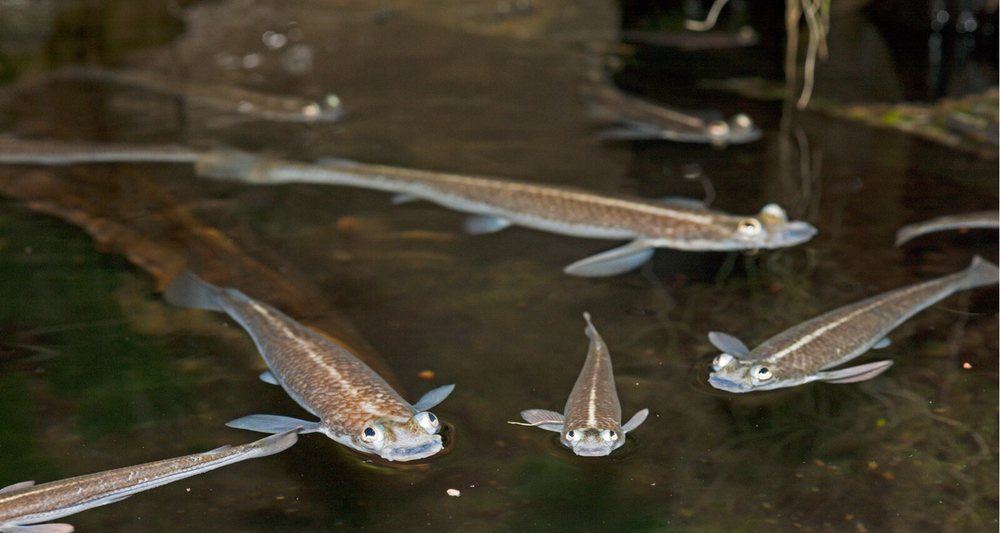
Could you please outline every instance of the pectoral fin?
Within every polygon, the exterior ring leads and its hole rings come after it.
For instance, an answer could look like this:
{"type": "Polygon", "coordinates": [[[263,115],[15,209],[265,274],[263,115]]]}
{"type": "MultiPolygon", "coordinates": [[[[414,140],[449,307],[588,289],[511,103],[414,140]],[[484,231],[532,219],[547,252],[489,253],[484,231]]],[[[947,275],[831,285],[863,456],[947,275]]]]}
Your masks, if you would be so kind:
{"type": "Polygon", "coordinates": [[[893,360],[885,360],[833,371],[825,371],[817,373],[817,380],[823,381],[836,384],[851,383],[869,380],[888,370],[893,364],[893,360]]]}
{"type": "Polygon", "coordinates": [[[25,481],[10,485],[0,489],[0,494],[1,494],[18,490],[25,488],[31,487],[35,485],[35,481],[25,481]]]}
{"type": "Polygon", "coordinates": [[[561,432],[564,425],[564,415],[548,410],[538,409],[525,410],[520,413],[522,417],[527,423],[513,422],[507,422],[511,424],[539,427],[545,430],[557,432],[561,432]]]}
{"type": "Polygon", "coordinates": [[[591,256],[575,262],[564,268],[565,274],[584,277],[602,277],[611,276],[634,270],[649,260],[654,253],[654,249],[642,241],[633,241],[632,243],[591,256]]]}
{"type": "Polygon", "coordinates": [[[874,349],[882,349],[888,347],[891,343],[890,339],[887,337],[881,340],[871,347],[874,349]]]}
{"type": "Polygon", "coordinates": [[[750,351],[746,345],[739,339],[726,333],[716,331],[712,331],[708,335],[709,340],[712,345],[721,351],[736,357],[742,357],[748,354],[750,351]]]}
{"type": "Polygon", "coordinates": [[[280,385],[276,377],[269,371],[264,371],[259,375],[259,379],[264,382],[274,385],[280,385]]]}
{"type": "Polygon", "coordinates": [[[645,421],[649,413],[648,409],[643,409],[638,412],[625,424],[621,428],[624,433],[628,433],[632,431],[640,425],[645,421]]]}
{"type": "Polygon", "coordinates": [[[488,215],[477,215],[466,219],[463,226],[466,232],[472,235],[476,235],[494,233],[503,230],[511,225],[510,221],[500,217],[488,215]]]}
{"type": "Polygon", "coordinates": [[[300,428],[299,433],[307,433],[319,431],[319,422],[311,422],[284,416],[256,414],[244,417],[228,422],[226,426],[239,429],[243,429],[257,432],[273,434],[280,433],[300,428]]]}
{"type": "Polygon", "coordinates": [[[75,530],[73,525],[62,523],[54,523],[52,524],[24,525],[25,526],[14,525],[2,526],[0,529],[3,533],[71,533],[75,530]]]}
{"type": "Polygon", "coordinates": [[[452,384],[436,388],[424,394],[413,406],[417,411],[425,411],[437,405],[447,398],[455,388],[455,384],[452,384]]]}

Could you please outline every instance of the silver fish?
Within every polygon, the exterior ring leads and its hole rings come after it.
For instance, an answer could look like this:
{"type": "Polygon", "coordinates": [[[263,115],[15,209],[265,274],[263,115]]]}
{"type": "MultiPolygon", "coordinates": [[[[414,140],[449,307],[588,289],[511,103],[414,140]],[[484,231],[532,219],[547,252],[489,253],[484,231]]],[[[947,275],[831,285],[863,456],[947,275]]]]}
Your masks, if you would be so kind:
{"type": "Polygon", "coordinates": [[[541,409],[530,409],[521,412],[521,416],[528,423],[509,422],[518,425],[536,426],[546,430],[560,432],[560,441],[580,456],[606,456],[624,444],[626,435],[644,422],[648,415],[648,409],[643,409],[634,415],[625,425],[621,425],[621,409],[615,385],[609,350],[592,323],[588,313],[583,313],[588,326],[585,331],[591,342],[585,363],[564,408],[564,414],[541,409]]]}
{"type": "Polygon", "coordinates": [[[260,376],[264,382],[281,386],[303,408],[321,420],[314,422],[273,415],[252,415],[229,422],[230,427],[268,433],[276,433],[299,427],[301,433],[320,432],[348,447],[392,461],[411,461],[431,456],[443,450],[439,419],[427,410],[443,401],[452,391],[455,385],[442,386],[427,393],[413,405],[407,402],[376,373],[351,353],[350,349],[334,342],[305,327],[271,306],[256,301],[232,288],[221,289],[202,280],[190,272],[185,272],[168,285],[163,295],[174,305],[225,312],[249,333],[270,370],[260,376]]]}
{"type": "Polygon", "coordinates": [[[906,225],[897,231],[895,245],[899,246],[919,236],[934,232],[957,229],[974,228],[1000,228],[1000,212],[993,210],[991,211],[983,211],[954,215],[949,215],[935,218],[922,222],[906,225]]]}
{"type": "Polygon", "coordinates": [[[514,224],[568,236],[607,239],[630,239],[629,244],[578,261],[563,269],[568,274],[587,277],[611,276],[633,270],[649,260],[656,247],[693,251],[725,251],[782,248],[806,242],[815,235],[817,229],[805,222],[789,221],[784,210],[776,204],[768,204],[754,217],[737,216],[704,207],[699,201],[678,198],[655,200],[590,192],[575,188],[433,172],[350,162],[339,162],[320,165],[261,158],[248,154],[228,152],[207,153],[195,166],[199,175],[227,179],[237,179],[251,184],[310,183],[353,186],[396,193],[395,203],[424,199],[451,209],[474,214],[464,225],[470,234],[494,233],[514,224]]]}
{"type": "Polygon", "coordinates": [[[709,380],[710,385],[721,390],[736,393],[792,387],[814,381],[833,383],[851,383],[872,379],[888,369],[894,361],[886,360],[835,370],[828,370],[862,355],[870,349],[880,349],[889,345],[888,333],[917,313],[955,292],[998,283],[998,266],[977,256],[965,270],[935,279],[894,290],[832,311],[798,325],[766,341],[752,351],[739,339],[721,332],[710,332],[710,343],[723,352],[714,359],[709,380]]]}
{"type": "Polygon", "coordinates": [[[236,446],[224,446],[207,452],[163,460],[36,485],[31,481],[22,482],[0,489],[0,533],[69,533],[75,529],[71,524],[42,524],[38,523],[60,518],[96,507],[118,502],[134,494],[244,460],[272,455],[291,447],[297,440],[297,431],[291,430],[250,443],[236,446]]]}
{"type": "Polygon", "coordinates": [[[120,70],[111,70],[89,66],[73,66],[56,71],[53,75],[60,78],[79,79],[105,82],[138,88],[183,99],[190,102],[223,111],[237,113],[251,118],[281,122],[332,122],[340,119],[346,115],[340,98],[333,94],[328,95],[321,101],[315,101],[295,96],[269,94],[243,88],[181,80],[153,72],[120,70]]]}

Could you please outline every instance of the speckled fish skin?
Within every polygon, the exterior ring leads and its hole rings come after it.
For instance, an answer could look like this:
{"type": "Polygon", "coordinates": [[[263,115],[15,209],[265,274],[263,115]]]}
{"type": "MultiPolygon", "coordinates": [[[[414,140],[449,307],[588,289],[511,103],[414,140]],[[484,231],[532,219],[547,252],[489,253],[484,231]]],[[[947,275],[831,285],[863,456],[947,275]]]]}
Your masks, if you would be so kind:
{"type": "Polygon", "coordinates": [[[529,424],[560,432],[560,441],[577,455],[591,457],[606,456],[624,444],[626,434],[640,425],[649,413],[647,409],[640,410],[624,427],[621,421],[621,408],[615,384],[610,355],[608,347],[592,323],[589,314],[585,312],[584,317],[587,323],[585,332],[591,341],[584,365],[569,396],[562,415],[553,412],[535,409],[523,411],[522,416],[529,424]]]}
{"type": "Polygon", "coordinates": [[[33,529],[47,533],[74,531],[69,524],[49,524],[32,528],[29,524],[35,524],[71,515],[91,508],[113,503],[134,494],[244,460],[276,454],[292,446],[297,440],[296,432],[290,431],[238,446],[226,446],[212,451],[75,477],[38,485],[28,482],[8,487],[0,491],[0,532],[16,531],[20,533],[29,533],[33,529]]]}
{"type": "MultiPolygon", "coordinates": [[[[221,289],[206,282],[188,271],[170,283],[164,292],[167,300],[177,305],[223,311],[235,320],[250,334],[274,378],[299,405],[321,419],[317,426],[303,428],[302,433],[317,431],[340,443],[363,452],[375,454],[392,461],[408,461],[432,456],[443,449],[441,436],[437,434],[437,418],[431,415],[436,428],[428,432],[415,415],[423,414],[403,398],[381,377],[344,347],[303,326],[275,308],[254,300],[236,289],[221,289]],[[372,425],[385,432],[378,442],[367,442],[361,438],[364,432],[372,425]]],[[[251,427],[236,425],[230,426],[258,430],[251,427]]]]}
{"type": "Polygon", "coordinates": [[[180,80],[152,72],[120,70],[111,70],[88,66],[72,66],[54,72],[56,77],[101,81],[139,88],[162,94],[174,96],[202,105],[229,112],[237,113],[258,119],[279,122],[332,122],[340,119],[346,114],[336,97],[328,96],[326,102],[318,102],[296,96],[268,94],[238,87],[209,84],[180,80]]]}
{"type": "MultiPolygon", "coordinates": [[[[197,165],[198,174],[219,178],[235,178],[249,183],[266,184],[301,182],[351,186],[392,192],[408,197],[425,199],[454,210],[490,217],[512,224],[569,236],[608,239],[632,239],[635,252],[659,247],[693,251],[719,251],[765,249],[792,246],[810,240],[817,230],[806,222],[789,222],[783,210],[775,204],[767,205],[755,218],[737,216],[698,206],[694,201],[672,200],[659,201],[596,193],[569,187],[533,184],[493,178],[475,177],[356,163],[316,165],[258,158],[247,154],[216,152],[205,156],[197,165]]],[[[583,274],[577,275],[611,275],[625,271],[618,268],[609,273],[583,274]]],[[[637,268],[644,260],[623,268],[637,268]]],[[[574,264],[566,268],[571,275],[574,264]]]]}
{"type": "Polygon", "coordinates": [[[897,231],[895,245],[899,246],[915,238],[929,233],[956,229],[989,228],[995,229],[1000,227],[1000,211],[992,210],[953,215],[948,215],[904,226],[897,231]]]}
{"type": "Polygon", "coordinates": [[[843,371],[831,371],[828,378],[822,372],[860,356],[884,340],[889,332],[920,311],[956,292],[998,283],[997,266],[977,256],[968,268],[962,271],[898,289],[837,309],[805,322],[773,337],[746,354],[722,354],[730,361],[711,373],[709,383],[718,389],[736,393],[790,387],[818,380],[844,383],[869,379],[888,368],[891,361],[862,375],[845,378],[843,371]],[[771,378],[762,381],[756,378],[761,367],[771,373],[771,378]]]}

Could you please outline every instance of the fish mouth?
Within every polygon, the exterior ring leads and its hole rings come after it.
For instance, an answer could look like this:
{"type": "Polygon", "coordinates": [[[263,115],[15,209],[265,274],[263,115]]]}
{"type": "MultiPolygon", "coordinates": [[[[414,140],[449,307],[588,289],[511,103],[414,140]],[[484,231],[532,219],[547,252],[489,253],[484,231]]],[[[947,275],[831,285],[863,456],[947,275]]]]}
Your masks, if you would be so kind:
{"type": "Polygon", "coordinates": [[[591,447],[574,447],[573,450],[577,456],[590,457],[595,457],[606,456],[610,454],[612,450],[610,447],[604,446],[593,446],[591,447]]]}
{"type": "Polygon", "coordinates": [[[753,389],[742,383],[728,380],[717,376],[714,373],[709,376],[709,384],[714,388],[728,392],[735,393],[744,393],[749,392],[753,389]]]}
{"type": "Polygon", "coordinates": [[[440,436],[434,434],[434,439],[424,443],[414,446],[384,450],[379,454],[385,459],[392,461],[400,461],[402,462],[423,459],[434,455],[443,450],[443,445],[440,436]]]}

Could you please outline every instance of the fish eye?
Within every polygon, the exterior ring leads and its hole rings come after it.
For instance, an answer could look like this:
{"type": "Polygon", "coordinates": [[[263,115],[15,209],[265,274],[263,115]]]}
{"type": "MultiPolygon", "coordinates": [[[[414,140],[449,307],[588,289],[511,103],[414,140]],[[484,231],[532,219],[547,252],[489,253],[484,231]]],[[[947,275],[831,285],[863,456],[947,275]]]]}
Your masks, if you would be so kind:
{"type": "Polygon", "coordinates": [[[333,94],[326,95],[325,101],[326,105],[331,108],[339,108],[341,105],[341,99],[337,95],[333,94]]]}
{"type": "Polygon", "coordinates": [[[745,114],[741,113],[734,116],[732,120],[734,124],[742,129],[747,129],[753,126],[753,122],[751,118],[745,114]]]}
{"type": "Polygon", "coordinates": [[[413,417],[420,425],[423,429],[432,434],[436,433],[440,426],[439,419],[433,414],[427,411],[418,413],[413,417]]]}
{"type": "Polygon", "coordinates": [[[730,130],[729,126],[726,122],[721,120],[717,120],[712,122],[708,125],[706,130],[709,135],[713,137],[723,137],[729,134],[730,130]]]}
{"type": "Polygon", "coordinates": [[[779,219],[787,223],[788,219],[786,211],[777,204],[771,203],[763,207],[760,214],[766,214],[779,219]]]}
{"type": "Polygon", "coordinates": [[[302,107],[301,112],[304,116],[310,117],[314,117],[320,115],[320,106],[314,102],[302,107]]]}
{"type": "Polygon", "coordinates": [[[617,433],[613,430],[603,430],[601,433],[601,437],[603,441],[608,442],[613,442],[617,441],[619,437],[617,433]]]}
{"type": "Polygon", "coordinates": [[[746,218],[739,222],[737,230],[739,233],[745,237],[754,237],[760,234],[762,230],[762,226],[759,220],[755,218],[746,218]]]}
{"type": "Polygon", "coordinates": [[[734,358],[733,356],[727,353],[722,353],[717,356],[713,359],[712,366],[713,370],[718,371],[727,366],[734,358]]]}
{"type": "Polygon", "coordinates": [[[772,378],[773,376],[772,372],[766,367],[758,365],[751,369],[752,377],[756,380],[761,382],[766,381],[772,378]]]}
{"type": "Polygon", "coordinates": [[[570,430],[566,435],[567,440],[573,442],[577,441],[581,438],[582,434],[581,433],[574,430],[570,430]]]}
{"type": "Polygon", "coordinates": [[[380,424],[373,424],[368,426],[363,430],[360,438],[363,442],[371,444],[376,443],[384,439],[385,435],[384,430],[380,424]]]}

